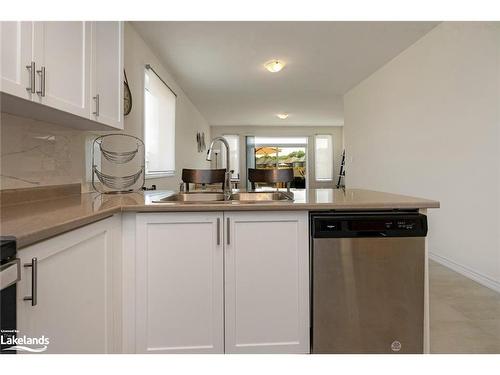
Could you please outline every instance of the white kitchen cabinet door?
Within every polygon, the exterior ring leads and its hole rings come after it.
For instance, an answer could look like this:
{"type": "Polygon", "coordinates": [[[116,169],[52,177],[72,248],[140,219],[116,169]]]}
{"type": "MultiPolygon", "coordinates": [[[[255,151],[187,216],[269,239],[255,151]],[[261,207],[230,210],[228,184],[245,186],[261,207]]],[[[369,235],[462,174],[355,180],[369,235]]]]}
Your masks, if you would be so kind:
{"type": "Polygon", "coordinates": [[[309,293],[308,212],[225,212],[225,353],[309,353],[309,293]]]}
{"type": "Polygon", "coordinates": [[[97,21],[92,23],[92,97],[90,118],[95,121],[111,126],[118,129],[123,129],[123,22],[115,21],[97,21]]]}
{"type": "Polygon", "coordinates": [[[37,66],[36,83],[38,93],[34,99],[42,104],[89,119],[90,107],[90,74],[91,52],[91,33],[90,22],[72,21],[55,21],[47,22],[34,22],[34,60],[37,66]]]}
{"type": "Polygon", "coordinates": [[[222,233],[222,213],[169,213],[137,214],[136,224],[136,353],[224,353],[223,322],[223,256],[222,233]]]}
{"type": "Polygon", "coordinates": [[[50,340],[45,353],[108,353],[119,352],[120,312],[121,293],[120,288],[120,221],[119,217],[112,217],[66,233],[20,250],[18,254],[23,264],[30,264],[33,257],[37,257],[37,303],[34,307],[31,302],[23,299],[27,296],[32,296],[32,268],[22,266],[22,278],[18,286],[18,322],[19,336],[36,337],[44,336],[50,340]]]}
{"type": "Polygon", "coordinates": [[[0,22],[1,62],[0,64],[1,70],[0,74],[1,78],[1,83],[0,87],[1,91],[15,96],[30,100],[32,99],[31,86],[32,82],[31,75],[31,64],[33,60],[32,52],[33,22],[7,21],[0,22]]]}

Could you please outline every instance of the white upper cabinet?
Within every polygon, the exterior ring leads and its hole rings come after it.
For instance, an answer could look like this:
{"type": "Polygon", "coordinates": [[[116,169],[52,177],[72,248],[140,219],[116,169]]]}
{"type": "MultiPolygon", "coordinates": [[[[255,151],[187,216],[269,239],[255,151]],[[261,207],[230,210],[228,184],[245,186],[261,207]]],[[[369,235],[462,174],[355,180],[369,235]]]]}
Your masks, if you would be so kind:
{"type": "Polygon", "coordinates": [[[40,103],[67,112],[84,117],[89,117],[90,93],[90,78],[91,44],[90,22],[82,22],[76,21],[66,22],[55,21],[51,22],[34,22],[34,59],[37,65],[37,97],[40,103]]]}
{"type": "Polygon", "coordinates": [[[91,130],[123,129],[123,22],[111,22],[57,21],[49,22],[0,22],[1,38],[1,91],[13,95],[2,99],[2,110],[9,113],[55,123],[91,130]],[[54,112],[50,108],[60,110],[54,112]]]}
{"type": "Polygon", "coordinates": [[[115,128],[123,129],[123,22],[109,22],[92,22],[92,93],[91,116],[93,120],[106,124],[115,128]]]}
{"type": "Polygon", "coordinates": [[[32,61],[33,63],[32,52],[33,24],[32,22],[5,21],[0,23],[1,62],[0,69],[1,83],[0,88],[3,92],[26,99],[31,100],[35,90],[33,81],[36,68],[33,70],[32,61]]]}
{"type": "Polygon", "coordinates": [[[309,353],[309,285],[308,212],[225,212],[225,353],[309,353]]]}

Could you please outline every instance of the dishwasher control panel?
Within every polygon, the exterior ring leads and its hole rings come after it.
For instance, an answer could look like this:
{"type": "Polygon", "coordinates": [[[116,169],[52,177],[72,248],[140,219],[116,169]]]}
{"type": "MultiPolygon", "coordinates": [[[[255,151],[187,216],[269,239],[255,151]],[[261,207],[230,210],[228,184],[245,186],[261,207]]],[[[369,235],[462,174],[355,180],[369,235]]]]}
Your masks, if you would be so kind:
{"type": "Polygon", "coordinates": [[[311,229],[313,238],[332,238],[373,237],[419,237],[426,236],[427,232],[427,219],[425,215],[417,213],[406,213],[402,214],[386,213],[351,213],[311,213],[311,229]]]}

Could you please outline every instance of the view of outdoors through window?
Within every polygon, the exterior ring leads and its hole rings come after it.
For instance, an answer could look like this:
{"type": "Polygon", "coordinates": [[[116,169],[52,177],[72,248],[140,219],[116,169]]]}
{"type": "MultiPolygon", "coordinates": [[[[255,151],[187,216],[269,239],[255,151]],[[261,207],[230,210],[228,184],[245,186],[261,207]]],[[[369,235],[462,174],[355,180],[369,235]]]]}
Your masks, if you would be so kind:
{"type": "MultiPolygon", "coordinates": [[[[255,154],[255,167],[258,169],[293,168],[294,179],[290,187],[299,188],[305,188],[306,184],[306,169],[307,141],[305,138],[286,138],[288,139],[277,138],[275,144],[272,144],[271,139],[267,138],[264,145],[256,139],[255,154]]],[[[267,186],[275,186],[272,184],[259,183],[258,187],[267,186]]]]}

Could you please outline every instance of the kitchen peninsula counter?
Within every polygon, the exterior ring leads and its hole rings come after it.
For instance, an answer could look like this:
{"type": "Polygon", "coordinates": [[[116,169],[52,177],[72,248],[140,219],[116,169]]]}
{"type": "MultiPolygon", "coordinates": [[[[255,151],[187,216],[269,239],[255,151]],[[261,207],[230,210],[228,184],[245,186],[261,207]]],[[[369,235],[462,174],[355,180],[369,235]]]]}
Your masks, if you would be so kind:
{"type": "Polygon", "coordinates": [[[242,202],[234,201],[224,202],[182,203],[178,202],[158,203],[152,202],[175,193],[171,191],[149,191],[117,195],[91,193],[45,196],[40,200],[33,200],[11,204],[8,200],[9,195],[3,195],[0,210],[0,235],[5,236],[10,235],[17,237],[18,249],[122,212],[182,212],[225,211],[284,211],[288,210],[303,211],[342,210],[409,210],[433,208],[439,208],[439,202],[432,200],[382,192],[359,189],[298,189],[293,191],[294,201],[264,202],[242,202]]]}

